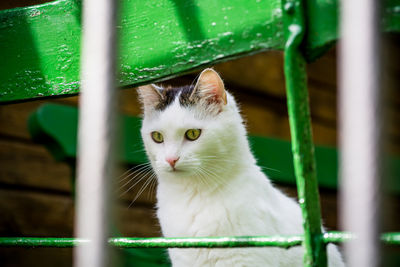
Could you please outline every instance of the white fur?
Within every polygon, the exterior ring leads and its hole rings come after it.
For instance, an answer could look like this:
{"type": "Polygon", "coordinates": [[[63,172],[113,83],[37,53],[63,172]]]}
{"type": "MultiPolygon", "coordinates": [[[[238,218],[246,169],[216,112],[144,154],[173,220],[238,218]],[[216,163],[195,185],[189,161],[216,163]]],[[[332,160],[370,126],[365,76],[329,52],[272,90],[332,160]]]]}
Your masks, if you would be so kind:
{"type": "MultiPolygon", "coordinates": [[[[301,211],[297,203],[273,187],[269,180],[257,165],[255,159],[250,150],[244,125],[233,97],[227,92],[227,105],[223,105],[221,113],[210,115],[201,106],[181,107],[177,100],[163,111],[156,111],[145,116],[141,131],[147,153],[158,178],[157,201],[157,213],[164,236],[169,237],[244,236],[256,235],[289,235],[302,233],[301,211]],[[203,129],[200,137],[195,141],[185,140],[184,134],[187,129],[203,129]],[[160,131],[164,137],[164,142],[160,144],[154,142],[149,134],[153,131],[160,131]],[[165,159],[172,156],[180,158],[175,166],[177,171],[173,171],[165,159]]],[[[233,267],[248,266],[254,267],[261,266],[302,266],[303,258],[303,248],[297,247],[288,249],[268,247],[262,248],[207,249],[168,249],[174,267],[235,266],[233,267]]],[[[345,266],[335,245],[328,245],[329,266],[345,266]]]]}

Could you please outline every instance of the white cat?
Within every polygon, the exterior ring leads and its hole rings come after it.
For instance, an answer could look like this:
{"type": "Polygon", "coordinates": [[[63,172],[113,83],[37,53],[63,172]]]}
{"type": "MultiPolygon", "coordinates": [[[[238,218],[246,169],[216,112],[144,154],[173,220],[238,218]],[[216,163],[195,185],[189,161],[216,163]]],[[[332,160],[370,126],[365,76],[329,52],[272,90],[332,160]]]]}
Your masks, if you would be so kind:
{"type": "MultiPolygon", "coordinates": [[[[143,105],[144,117],[141,132],[147,154],[158,179],[157,199],[158,215],[164,237],[244,236],[275,235],[284,235],[299,234],[303,233],[300,207],[296,202],[272,186],[269,180],[257,165],[248,143],[246,131],[236,103],[232,95],[226,91],[219,75],[213,69],[205,69],[199,77],[196,85],[177,88],[163,88],[153,85],[139,87],[139,95],[143,105]]],[[[288,249],[267,247],[263,248],[169,249],[169,254],[174,267],[239,266],[253,267],[262,266],[303,266],[303,250],[300,246],[288,249]]],[[[328,245],[329,267],[344,266],[340,253],[334,245],[328,245]]]]}

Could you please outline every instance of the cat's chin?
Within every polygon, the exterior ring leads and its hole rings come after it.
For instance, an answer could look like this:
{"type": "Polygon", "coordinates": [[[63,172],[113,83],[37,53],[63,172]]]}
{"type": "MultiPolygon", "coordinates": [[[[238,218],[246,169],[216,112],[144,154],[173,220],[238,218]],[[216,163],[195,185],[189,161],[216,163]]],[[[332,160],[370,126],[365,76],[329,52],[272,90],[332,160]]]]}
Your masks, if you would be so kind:
{"type": "Polygon", "coordinates": [[[162,176],[165,176],[173,178],[178,178],[185,177],[189,175],[189,177],[191,172],[186,170],[177,168],[178,169],[167,169],[162,171],[162,176]]]}

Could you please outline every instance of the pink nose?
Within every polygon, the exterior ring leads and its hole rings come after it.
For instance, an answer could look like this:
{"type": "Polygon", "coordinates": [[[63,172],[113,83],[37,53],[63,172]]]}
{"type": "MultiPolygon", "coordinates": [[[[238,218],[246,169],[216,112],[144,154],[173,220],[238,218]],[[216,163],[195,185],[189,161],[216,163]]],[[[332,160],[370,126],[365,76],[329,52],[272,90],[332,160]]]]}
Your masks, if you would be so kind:
{"type": "Polygon", "coordinates": [[[173,169],[176,163],[179,159],[179,157],[169,157],[171,158],[166,158],[166,160],[170,165],[173,169]]]}

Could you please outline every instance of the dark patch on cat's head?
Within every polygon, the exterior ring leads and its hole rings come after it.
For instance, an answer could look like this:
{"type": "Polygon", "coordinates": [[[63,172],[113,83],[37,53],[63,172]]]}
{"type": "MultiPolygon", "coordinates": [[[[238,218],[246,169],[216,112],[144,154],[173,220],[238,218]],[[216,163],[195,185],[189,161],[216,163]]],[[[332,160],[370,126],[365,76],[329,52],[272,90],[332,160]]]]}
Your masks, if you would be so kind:
{"type": "Polygon", "coordinates": [[[227,96],[225,91],[223,82],[218,73],[211,69],[204,69],[200,75],[195,86],[192,85],[179,87],[171,87],[163,88],[154,84],[142,86],[138,88],[139,97],[143,105],[144,114],[149,114],[154,110],[163,111],[172,103],[177,99],[182,107],[187,107],[195,105],[199,105],[207,114],[217,114],[222,111],[223,107],[227,104],[227,96]]]}
{"type": "Polygon", "coordinates": [[[189,86],[177,87],[169,87],[164,89],[160,92],[162,96],[160,101],[155,107],[155,109],[161,111],[166,109],[170,104],[174,102],[177,97],[179,97],[179,101],[180,105],[185,107],[190,106],[195,104],[195,97],[191,97],[194,88],[193,84],[189,86]]]}

